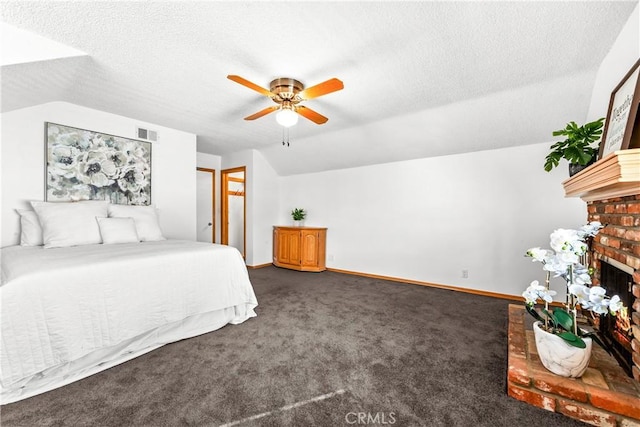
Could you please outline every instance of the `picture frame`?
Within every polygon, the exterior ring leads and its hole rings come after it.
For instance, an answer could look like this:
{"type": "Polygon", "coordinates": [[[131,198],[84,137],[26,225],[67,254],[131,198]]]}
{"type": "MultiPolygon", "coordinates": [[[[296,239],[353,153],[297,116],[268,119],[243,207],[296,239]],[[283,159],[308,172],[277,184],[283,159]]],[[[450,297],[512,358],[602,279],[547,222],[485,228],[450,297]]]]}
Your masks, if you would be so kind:
{"type": "Polygon", "coordinates": [[[151,171],[152,143],[49,122],[45,122],[46,171],[45,200],[55,202],[89,200],[107,200],[115,204],[138,205],[151,205],[151,171]]]}
{"type": "Polygon", "coordinates": [[[640,100],[640,58],[632,67],[612,92],[604,128],[603,135],[600,145],[598,160],[615,151],[629,148],[631,138],[640,100]]]}

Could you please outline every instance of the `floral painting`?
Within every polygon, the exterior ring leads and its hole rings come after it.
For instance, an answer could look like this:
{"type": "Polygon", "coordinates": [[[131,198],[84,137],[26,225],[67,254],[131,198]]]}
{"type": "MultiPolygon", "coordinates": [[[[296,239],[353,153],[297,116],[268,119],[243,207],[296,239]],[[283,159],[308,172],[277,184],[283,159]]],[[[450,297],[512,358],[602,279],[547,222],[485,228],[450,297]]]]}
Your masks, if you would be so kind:
{"type": "Polygon", "coordinates": [[[107,200],[114,204],[147,205],[151,204],[151,143],[51,123],[47,123],[47,186],[46,197],[48,201],[107,200]]]}

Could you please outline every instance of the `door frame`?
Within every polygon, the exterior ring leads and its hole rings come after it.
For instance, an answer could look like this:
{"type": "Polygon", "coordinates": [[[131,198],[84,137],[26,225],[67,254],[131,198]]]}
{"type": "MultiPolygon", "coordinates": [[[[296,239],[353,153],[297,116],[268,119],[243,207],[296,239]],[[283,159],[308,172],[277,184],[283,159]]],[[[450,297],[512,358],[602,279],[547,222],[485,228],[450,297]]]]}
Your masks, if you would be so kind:
{"type": "Polygon", "coordinates": [[[242,255],[246,260],[246,220],[247,216],[246,209],[246,193],[247,189],[246,180],[247,182],[246,166],[239,167],[221,170],[221,244],[228,245],[228,218],[229,198],[228,183],[233,179],[228,175],[239,172],[243,172],[244,178],[244,189],[245,189],[243,197],[243,248],[242,255]]]}
{"type": "Polygon", "coordinates": [[[212,212],[212,216],[211,220],[212,226],[212,243],[215,243],[216,233],[216,188],[215,169],[206,168],[200,167],[196,167],[197,171],[206,172],[211,174],[212,182],[212,192],[211,196],[212,212]]]}

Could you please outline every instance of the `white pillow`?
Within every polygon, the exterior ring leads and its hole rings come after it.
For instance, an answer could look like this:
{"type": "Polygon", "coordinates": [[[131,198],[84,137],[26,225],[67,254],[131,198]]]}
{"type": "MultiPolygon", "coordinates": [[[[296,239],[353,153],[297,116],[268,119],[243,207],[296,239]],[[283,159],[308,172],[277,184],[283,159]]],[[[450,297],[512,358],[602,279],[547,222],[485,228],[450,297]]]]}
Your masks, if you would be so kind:
{"type": "Polygon", "coordinates": [[[108,207],[109,218],[134,218],[137,234],[141,241],[153,241],[166,240],[160,228],[155,207],[151,206],[119,205],[113,204],[108,207]]]}
{"type": "Polygon", "coordinates": [[[20,244],[22,246],[39,246],[43,245],[43,240],[42,229],[37,215],[35,211],[30,210],[16,209],[16,210],[20,216],[21,229],[20,244]]]}
{"type": "Polygon", "coordinates": [[[139,242],[140,240],[137,233],[134,218],[106,218],[98,217],[97,219],[102,238],[103,244],[114,244],[139,242]]]}
{"type": "Polygon", "coordinates": [[[46,249],[51,248],[93,244],[98,244],[102,242],[99,227],[95,217],[106,217],[108,213],[108,201],[56,202],[58,203],[32,201],[31,203],[38,216],[43,232],[43,242],[46,249]]]}

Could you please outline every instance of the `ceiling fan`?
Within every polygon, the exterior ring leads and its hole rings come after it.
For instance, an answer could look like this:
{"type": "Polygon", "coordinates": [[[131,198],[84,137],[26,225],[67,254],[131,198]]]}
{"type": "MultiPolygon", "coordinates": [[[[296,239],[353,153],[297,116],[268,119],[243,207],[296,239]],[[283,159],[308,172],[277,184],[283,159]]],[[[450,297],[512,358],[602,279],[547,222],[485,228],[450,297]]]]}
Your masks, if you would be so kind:
{"type": "Polygon", "coordinates": [[[340,90],[344,88],[343,82],[336,78],[333,78],[319,84],[306,89],[300,81],[292,78],[278,78],[273,80],[269,85],[270,89],[268,90],[237,75],[228,75],[227,78],[272,99],[277,105],[266,108],[258,112],[244,118],[244,120],[254,120],[273,112],[278,111],[276,118],[277,122],[286,128],[295,125],[300,115],[319,125],[326,123],[329,119],[309,108],[299,104],[303,101],[315,98],[340,90]]]}

